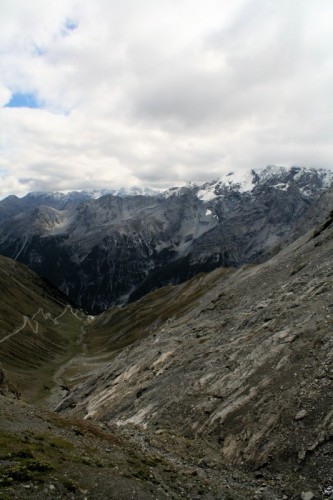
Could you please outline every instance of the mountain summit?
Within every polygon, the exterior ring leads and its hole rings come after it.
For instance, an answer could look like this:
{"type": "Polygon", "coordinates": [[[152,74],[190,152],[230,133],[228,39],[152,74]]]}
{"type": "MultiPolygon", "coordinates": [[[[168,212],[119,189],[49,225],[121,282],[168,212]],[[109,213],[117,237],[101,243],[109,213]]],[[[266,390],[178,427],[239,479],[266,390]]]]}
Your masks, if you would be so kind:
{"type": "Polygon", "coordinates": [[[253,169],[249,171],[241,172],[229,172],[222,177],[215,181],[207,183],[200,187],[198,194],[199,198],[208,201],[215,198],[224,190],[228,189],[232,191],[245,192],[253,192],[263,186],[269,187],[280,190],[289,190],[294,183],[300,189],[303,194],[310,197],[316,194],[319,189],[327,189],[333,183],[333,172],[329,170],[294,166],[290,168],[272,165],[259,169],[253,169]]]}

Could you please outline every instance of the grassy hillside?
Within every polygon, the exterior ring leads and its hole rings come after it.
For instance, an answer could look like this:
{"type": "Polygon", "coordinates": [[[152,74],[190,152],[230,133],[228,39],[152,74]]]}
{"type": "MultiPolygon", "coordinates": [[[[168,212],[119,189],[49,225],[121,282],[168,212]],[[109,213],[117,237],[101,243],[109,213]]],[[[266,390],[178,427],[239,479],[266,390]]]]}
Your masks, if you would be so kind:
{"type": "Polygon", "coordinates": [[[1,256],[0,261],[0,361],[6,374],[6,379],[26,398],[32,400],[40,399],[49,392],[53,382],[53,375],[59,367],[81,349],[79,342],[82,320],[73,314],[72,308],[66,304],[64,298],[60,293],[21,264],[1,256]]]}

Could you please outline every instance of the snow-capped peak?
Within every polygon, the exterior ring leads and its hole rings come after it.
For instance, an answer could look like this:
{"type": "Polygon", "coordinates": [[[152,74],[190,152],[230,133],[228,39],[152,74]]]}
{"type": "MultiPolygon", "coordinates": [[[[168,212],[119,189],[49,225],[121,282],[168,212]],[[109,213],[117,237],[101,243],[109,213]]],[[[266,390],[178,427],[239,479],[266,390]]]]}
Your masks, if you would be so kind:
{"type": "Polygon", "coordinates": [[[150,188],[138,186],[131,186],[127,188],[124,187],[116,190],[111,190],[111,193],[116,196],[139,196],[137,195],[144,196],[155,196],[159,194],[161,190],[158,190],[150,188]]]}
{"type": "Polygon", "coordinates": [[[254,186],[254,175],[253,171],[241,171],[237,172],[229,172],[225,174],[218,179],[214,181],[204,184],[199,190],[197,194],[198,198],[203,201],[207,202],[212,200],[219,196],[221,189],[225,189],[232,190],[240,192],[248,192],[252,190],[254,186]]]}
{"type": "Polygon", "coordinates": [[[179,196],[185,193],[190,189],[197,188],[196,184],[191,183],[189,183],[185,185],[172,187],[161,192],[160,194],[161,194],[163,198],[168,198],[172,196],[179,196]]]}
{"type": "Polygon", "coordinates": [[[230,172],[226,173],[217,180],[203,184],[198,190],[197,195],[200,200],[207,202],[223,195],[223,190],[234,191],[242,193],[251,192],[257,187],[262,186],[269,186],[273,188],[286,191],[290,187],[292,183],[296,182],[301,191],[307,196],[311,194],[313,188],[326,189],[333,183],[333,171],[329,170],[295,166],[289,167],[269,165],[263,168],[254,169],[246,171],[230,172]]]}
{"type": "Polygon", "coordinates": [[[135,196],[139,195],[146,196],[155,196],[160,194],[161,190],[137,186],[131,186],[129,187],[124,187],[117,189],[102,189],[80,190],[65,190],[53,192],[43,191],[37,191],[28,193],[25,197],[27,199],[50,199],[61,202],[59,201],[79,200],[97,199],[103,196],[111,194],[115,196],[125,197],[126,196],[135,196]]]}

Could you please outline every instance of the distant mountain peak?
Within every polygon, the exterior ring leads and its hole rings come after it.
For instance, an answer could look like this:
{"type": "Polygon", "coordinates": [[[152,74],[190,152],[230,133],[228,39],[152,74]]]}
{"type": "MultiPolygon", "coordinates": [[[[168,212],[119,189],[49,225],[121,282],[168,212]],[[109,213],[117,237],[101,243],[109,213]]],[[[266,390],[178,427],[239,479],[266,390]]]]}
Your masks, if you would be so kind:
{"type": "Polygon", "coordinates": [[[243,193],[251,193],[256,187],[267,185],[276,189],[285,190],[294,182],[298,183],[304,195],[310,195],[314,187],[317,189],[327,189],[333,182],[333,171],[326,169],[320,169],[297,166],[288,167],[273,165],[268,165],[266,167],[237,172],[231,171],[225,174],[218,179],[206,183],[199,187],[197,194],[198,198],[205,202],[211,201],[223,193],[224,190],[228,190],[243,193]]]}
{"type": "Polygon", "coordinates": [[[134,186],[124,187],[113,189],[96,189],[74,190],[48,191],[36,191],[30,192],[22,198],[28,199],[47,198],[59,201],[68,200],[77,198],[88,199],[97,199],[103,196],[111,194],[115,196],[119,196],[123,197],[128,196],[136,196],[140,195],[145,196],[157,196],[162,191],[152,188],[132,185],[134,186]]]}
{"type": "Polygon", "coordinates": [[[134,186],[127,187],[123,187],[116,190],[111,190],[110,193],[116,196],[154,196],[158,195],[161,191],[162,190],[157,190],[152,188],[132,185],[134,186]]]}

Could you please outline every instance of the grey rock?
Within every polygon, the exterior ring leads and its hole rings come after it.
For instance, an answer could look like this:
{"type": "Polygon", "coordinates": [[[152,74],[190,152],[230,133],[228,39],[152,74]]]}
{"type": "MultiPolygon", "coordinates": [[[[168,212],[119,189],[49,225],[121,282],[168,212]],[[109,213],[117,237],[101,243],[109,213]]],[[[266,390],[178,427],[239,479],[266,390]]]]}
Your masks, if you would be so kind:
{"type": "Polygon", "coordinates": [[[308,491],[306,492],[302,492],[301,495],[301,499],[304,500],[312,500],[316,497],[315,496],[312,491],[308,491]]]}
{"type": "Polygon", "coordinates": [[[295,419],[296,420],[300,420],[304,418],[308,415],[308,412],[304,409],[302,410],[301,410],[296,414],[295,419]]]}
{"type": "Polygon", "coordinates": [[[323,492],[324,496],[329,497],[333,495],[333,486],[327,486],[324,490],[323,492]]]}

